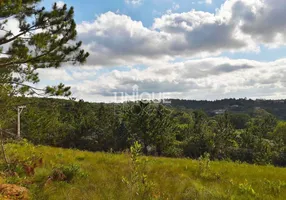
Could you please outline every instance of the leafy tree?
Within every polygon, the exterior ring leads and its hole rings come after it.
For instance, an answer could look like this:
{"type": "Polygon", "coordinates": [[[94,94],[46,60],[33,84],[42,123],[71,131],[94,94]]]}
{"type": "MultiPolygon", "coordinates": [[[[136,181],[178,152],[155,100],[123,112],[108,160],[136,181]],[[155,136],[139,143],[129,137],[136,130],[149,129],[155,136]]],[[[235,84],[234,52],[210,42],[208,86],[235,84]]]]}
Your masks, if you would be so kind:
{"type": "Polygon", "coordinates": [[[285,166],[286,164],[286,122],[279,122],[276,127],[273,133],[272,138],[275,142],[276,143],[275,148],[276,152],[275,153],[274,160],[274,164],[282,166],[285,166]]]}
{"type": "Polygon", "coordinates": [[[117,121],[116,130],[115,128],[114,137],[115,141],[114,150],[118,151],[122,151],[128,148],[129,147],[128,138],[128,131],[126,125],[124,121],[117,121]]]}
{"type": "Polygon", "coordinates": [[[284,143],[285,146],[286,144],[286,122],[279,122],[275,128],[275,129],[272,136],[276,141],[279,141],[284,143]]]}
{"type": "Polygon", "coordinates": [[[213,156],[217,158],[226,158],[229,156],[228,153],[231,149],[238,146],[238,145],[235,139],[236,139],[236,133],[231,122],[230,114],[226,112],[222,115],[220,115],[216,116],[215,120],[215,124],[213,125],[214,139],[214,143],[213,156]]]}
{"type": "Polygon", "coordinates": [[[250,120],[250,116],[248,114],[242,113],[231,113],[230,116],[230,120],[235,129],[245,129],[247,125],[247,124],[250,120]]]}
{"type": "Polygon", "coordinates": [[[153,107],[149,106],[149,103],[145,103],[140,101],[137,105],[137,103],[133,105],[127,105],[129,106],[125,112],[124,119],[126,122],[127,127],[128,131],[129,139],[132,142],[138,141],[142,143],[143,145],[143,154],[147,154],[148,151],[147,148],[151,143],[150,138],[150,124],[148,119],[150,115],[152,112],[151,108],[153,107]]]}
{"type": "Polygon", "coordinates": [[[247,131],[252,133],[252,134],[257,136],[260,138],[270,138],[277,124],[277,120],[276,117],[275,117],[269,113],[266,112],[262,110],[263,111],[259,111],[253,119],[248,123],[247,127],[247,131]]]}
{"type": "Polygon", "coordinates": [[[56,103],[38,104],[38,102],[33,102],[34,104],[27,105],[27,109],[23,112],[22,117],[22,136],[36,144],[46,144],[54,146],[62,146],[64,140],[69,132],[69,127],[62,121],[60,112],[58,112],[60,105],[56,103]]]}
{"type": "Polygon", "coordinates": [[[211,129],[212,123],[210,122],[206,113],[200,110],[197,110],[193,112],[193,116],[194,122],[192,133],[187,140],[186,145],[184,148],[185,155],[195,158],[198,158],[206,152],[210,152],[213,147],[213,133],[211,129]]]}
{"type": "Polygon", "coordinates": [[[171,117],[172,112],[173,111],[168,109],[162,105],[158,105],[153,111],[153,113],[150,113],[149,119],[150,121],[150,130],[151,134],[150,135],[152,144],[155,146],[157,154],[160,156],[164,153],[169,155],[178,154],[174,146],[175,136],[175,129],[174,122],[171,117]]]}
{"type": "MultiPolygon", "coordinates": [[[[171,118],[171,112],[173,112],[162,105],[157,104],[150,102],[152,103],[146,103],[140,101],[140,102],[130,106],[127,110],[124,117],[125,124],[127,129],[129,133],[129,137],[131,141],[140,141],[143,145],[143,153],[146,154],[148,153],[148,147],[151,148],[153,147],[155,151],[159,156],[166,152],[168,147],[169,149],[175,139],[174,125],[171,118]]],[[[172,151],[170,150],[168,154],[172,151]]]]}
{"type": "Polygon", "coordinates": [[[178,111],[174,109],[172,115],[173,119],[174,117],[174,122],[173,122],[175,125],[177,130],[176,139],[179,141],[183,141],[190,137],[191,134],[193,130],[194,124],[193,118],[192,117],[192,113],[180,111],[178,111]]]}
{"type": "Polygon", "coordinates": [[[250,122],[249,122],[245,131],[241,134],[242,142],[241,147],[245,148],[251,151],[251,156],[252,162],[259,164],[269,164],[271,161],[272,157],[274,154],[275,147],[276,143],[272,139],[273,132],[277,124],[277,119],[272,115],[263,110],[257,110],[255,118],[252,118],[250,122]]]}
{"type": "MultiPolygon", "coordinates": [[[[15,104],[15,99],[11,99],[9,95],[7,94],[13,89],[10,87],[0,87],[0,109],[1,113],[0,118],[0,127],[1,131],[5,131],[3,130],[7,129],[11,128],[11,123],[13,122],[13,118],[17,117],[16,116],[16,114],[15,110],[12,109],[15,104]]],[[[11,132],[8,130],[6,130],[7,133],[7,131],[11,132]]],[[[10,131],[13,132],[13,131],[14,130],[10,131]]]]}
{"type": "Polygon", "coordinates": [[[27,94],[44,93],[54,95],[64,95],[66,96],[70,94],[69,87],[66,87],[62,84],[51,87],[46,87],[43,91],[33,87],[29,83],[37,83],[39,80],[37,69],[46,68],[58,68],[64,63],[76,64],[85,62],[89,54],[80,48],[82,43],[76,41],[76,24],[74,20],[74,11],[73,7],[69,8],[65,4],[62,8],[55,3],[48,12],[44,7],[40,9],[38,5],[41,0],[2,0],[0,3],[0,66],[0,79],[1,87],[5,87],[9,85],[13,87],[13,94],[27,94]],[[14,30],[6,24],[11,21],[18,26],[14,30]]]}

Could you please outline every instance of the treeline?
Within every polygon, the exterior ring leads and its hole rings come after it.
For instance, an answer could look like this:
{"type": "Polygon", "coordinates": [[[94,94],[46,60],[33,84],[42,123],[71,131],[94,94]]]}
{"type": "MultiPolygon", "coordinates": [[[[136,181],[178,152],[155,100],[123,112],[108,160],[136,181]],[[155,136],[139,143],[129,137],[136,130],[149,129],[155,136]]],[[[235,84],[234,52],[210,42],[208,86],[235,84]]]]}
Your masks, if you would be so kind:
{"type": "Polygon", "coordinates": [[[273,100],[259,99],[255,100],[251,99],[241,98],[240,99],[230,98],[231,99],[226,99],[210,101],[204,100],[190,100],[170,99],[172,106],[178,108],[191,109],[195,110],[199,109],[203,110],[210,115],[214,115],[217,110],[223,110],[235,113],[246,113],[252,116],[254,109],[263,109],[270,113],[274,115],[281,120],[286,120],[286,100],[273,100]]]}
{"type": "MultiPolygon", "coordinates": [[[[75,148],[85,150],[96,151],[120,152],[129,148],[136,140],[142,144],[144,153],[149,155],[198,158],[206,153],[210,155],[211,159],[238,161],[259,164],[270,164],[282,166],[286,166],[286,122],[280,121],[274,116],[262,109],[257,109],[251,116],[247,114],[226,112],[220,115],[210,116],[200,110],[193,110],[175,109],[169,106],[160,104],[143,102],[118,104],[90,103],[82,101],[77,102],[71,100],[26,98],[19,100],[18,104],[26,104],[27,108],[23,112],[21,118],[22,136],[26,138],[33,143],[68,148],[75,148]]],[[[16,123],[12,121],[6,129],[11,132],[15,132],[16,123]]]]}

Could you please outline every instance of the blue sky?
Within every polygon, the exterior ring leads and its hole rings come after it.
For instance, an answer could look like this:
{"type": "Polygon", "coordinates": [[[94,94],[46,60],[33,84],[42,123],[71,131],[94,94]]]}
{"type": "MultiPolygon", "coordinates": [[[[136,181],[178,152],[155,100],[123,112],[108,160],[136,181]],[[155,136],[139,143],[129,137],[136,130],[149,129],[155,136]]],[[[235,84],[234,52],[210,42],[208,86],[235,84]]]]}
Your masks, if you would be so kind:
{"type": "MultiPolygon", "coordinates": [[[[76,0],[66,0],[65,3],[75,8],[76,12],[75,18],[77,22],[93,20],[96,16],[109,11],[116,12],[130,16],[134,20],[142,21],[145,26],[151,26],[155,17],[158,17],[164,13],[169,9],[173,9],[174,4],[180,5],[176,12],[187,12],[193,9],[210,12],[215,12],[216,8],[220,7],[224,0],[213,0],[212,4],[208,4],[203,0],[143,0],[139,5],[137,4],[128,3],[124,0],[84,0],[80,1],[76,0]]],[[[46,0],[43,3],[47,8],[56,1],[46,0]]]]}
{"type": "MultiPolygon", "coordinates": [[[[42,80],[41,85],[62,83],[71,84],[75,96],[91,101],[114,101],[114,93],[125,91],[132,92],[132,86],[138,85],[141,92],[148,92],[158,94],[163,93],[169,97],[174,98],[203,99],[219,99],[228,97],[269,98],[286,98],[286,93],[283,79],[286,75],[285,67],[286,21],[286,3],[282,0],[277,0],[274,5],[273,0],[114,0],[62,0],[59,4],[65,3],[75,8],[75,19],[78,25],[78,39],[83,41],[83,48],[92,54],[85,65],[80,67],[66,66],[58,70],[44,70],[40,72],[42,80]]],[[[54,0],[44,0],[42,4],[48,8],[53,4],[54,0]]]]}

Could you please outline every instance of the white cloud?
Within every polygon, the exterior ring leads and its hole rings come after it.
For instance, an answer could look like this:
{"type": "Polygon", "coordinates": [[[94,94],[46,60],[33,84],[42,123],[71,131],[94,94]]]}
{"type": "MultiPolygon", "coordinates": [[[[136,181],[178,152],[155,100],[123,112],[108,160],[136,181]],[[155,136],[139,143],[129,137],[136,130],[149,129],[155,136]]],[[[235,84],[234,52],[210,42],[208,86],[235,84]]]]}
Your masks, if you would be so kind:
{"type": "Polygon", "coordinates": [[[152,30],[143,26],[142,22],[134,21],[129,17],[124,15],[119,15],[109,12],[101,15],[93,22],[84,22],[78,26],[79,37],[83,42],[85,47],[91,54],[89,61],[90,64],[105,65],[129,65],[142,63],[156,59],[166,59],[175,56],[183,56],[190,57],[205,54],[217,54],[226,50],[240,50],[248,47],[251,42],[244,39],[244,40],[233,34],[235,26],[227,23],[220,19],[215,18],[212,14],[202,12],[192,11],[188,13],[165,15],[155,20],[152,30]]]}
{"type": "Polygon", "coordinates": [[[176,11],[180,8],[180,5],[174,2],[173,1],[172,8],[167,10],[166,11],[165,13],[169,15],[176,11]]]}
{"type": "Polygon", "coordinates": [[[57,1],[59,2],[55,2],[57,3],[57,7],[60,8],[61,8],[66,4],[62,1],[57,1]]]}
{"type": "Polygon", "coordinates": [[[142,4],[143,0],[125,0],[125,1],[127,4],[138,5],[142,4]]]}
{"type": "Polygon", "coordinates": [[[176,3],[173,2],[172,9],[175,11],[179,9],[180,7],[180,5],[176,3]]]}
{"type": "MultiPolygon", "coordinates": [[[[171,10],[161,17],[155,19],[152,28],[148,28],[143,25],[141,21],[134,21],[129,16],[116,14],[112,12],[108,12],[99,16],[92,22],[84,22],[78,25],[79,38],[84,41],[84,46],[92,55],[89,60],[89,64],[106,65],[129,65],[142,63],[156,59],[165,59],[178,56],[183,57],[194,57],[204,55],[218,55],[223,52],[228,51],[258,51],[260,45],[277,46],[286,45],[286,20],[286,12],[284,0],[279,0],[274,4],[269,0],[260,1],[248,0],[227,0],[215,14],[194,10],[184,13],[175,13],[171,10]]],[[[173,8],[179,8],[175,3],[173,8]]]]}
{"type": "Polygon", "coordinates": [[[153,10],[152,13],[152,15],[157,16],[158,16],[162,15],[162,12],[155,10],[153,10]]]}
{"type": "Polygon", "coordinates": [[[57,69],[51,68],[49,69],[39,69],[36,71],[40,74],[39,75],[40,80],[59,81],[71,81],[75,79],[63,68],[57,69]]]}
{"type": "Polygon", "coordinates": [[[108,12],[100,15],[92,22],[84,22],[78,25],[79,38],[83,40],[84,46],[91,54],[89,61],[90,64],[104,65],[129,65],[142,63],[156,59],[165,59],[178,56],[183,57],[192,57],[204,55],[218,55],[223,52],[228,51],[258,51],[260,45],[277,46],[286,44],[286,20],[286,5],[284,0],[277,0],[274,5],[271,0],[227,0],[215,14],[194,10],[184,13],[172,13],[172,10],[161,17],[155,19],[152,28],[148,28],[143,25],[141,21],[134,21],[129,16],[116,14],[112,12],[108,12]]]}
{"type": "Polygon", "coordinates": [[[88,66],[64,66],[61,68],[57,69],[53,68],[45,69],[38,69],[37,72],[39,73],[41,81],[42,80],[49,81],[69,81],[67,82],[74,81],[80,81],[90,79],[95,79],[99,70],[101,70],[101,68],[100,67],[88,66]]]}
{"type": "Polygon", "coordinates": [[[260,43],[271,45],[286,45],[286,36],[285,38],[286,30],[286,21],[284,20],[286,17],[286,5],[285,0],[275,0],[275,2],[272,0],[233,0],[231,1],[227,1],[222,7],[220,15],[225,16],[228,14],[231,14],[231,20],[237,24],[242,33],[250,36],[255,42],[260,43]]]}
{"type": "Polygon", "coordinates": [[[139,63],[143,60],[165,56],[166,53],[162,52],[162,46],[163,42],[169,40],[168,34],[162,34],[144,27],[142,22],[134,21],[129,17],[124,15],[117,15],[111,12],[109,12],[99,16],[93,23],[85,22],[78,26],[79,37],[83,42],[84,46],[91,54],[89,61],[90,64],[103,65],[128,65],[128,63],[139,63]]]}
{"type": "Polygon", "coordinates": [[[58,82],[69,81],[67,84],[72,86],[73,92],[76,97],[92,101],[114,101],[114,93],[120,96],[123,91],[131,95],[133,92],[133,86],[138,85],[140,93],[146,92],[153,93],[157,96],[161,93],[167,95],[164,97],[199,99],[216,99],[230,97],[234,97],[238,98],[247,96],[253,98],[286,98],[285,85],[286,87],[286,59],[282,59],[271,62],[260,62],[252,60],[240,59],[231,59],[224,57],[218,57],[216,58],[210,58],[190,60],[175,63],[163,62],[158,62],[150,65],[145,69],[141,70],[132,68],[128,71],[110,70],[112,71],[104,73],[100,76],[94,77],[100,70],[87,69],[80,71],[75,68],[64,68],[55,72],[47,74],[46,71],[40,72],[40,75],[44,74],[43,80],[58,79],[58,82]],[[93,74],[93,76],[88,75],[93,74]]]}
{"type": "Polygon", "coordinates": [[[17,34],[19,31],[19,24],[18,20],[17,20],[14,18],[8,18],[7,22],[5,23],[4,24],[4,20],[0,20],[0,22],[2,26],[0,30],[0,37],[2,37],[8,32],[6,31],[10,31],[14,34],[17,34]]]}
{"type": "Polygon", "coordinates": [[[83,70],[73,70],[72,73],[72,75],[71,75],[74,79],[79,80],[84,80],[92,78],[96,78],[95,77],[97,74],[97,72],[92,70],[87,71],[83,70]]]}
{"type": "Polygon", "coordinates": [[[212,0],[205,0],[206,4],[212,4],[212,0]]]}
{"type": "Polygon", "coordinates": [[[250,60],[234,60],[222,57],[214,58],[203,58],[201,57],[218,56],[223,52],[252,51],[258,51],[260,46],[279,46],[286,45],[286,7],[285,0],[276,0],[274,4],[272,0],[228,0],[214,13],[193,10],[183,13],[173,13],[174,5],[167,14],[155,19],[151,28],[145,27],[141,21],[132,20],[129,16],[116,14],[111,11],[100,15],[92,22],[83,22],[77,26],[79,39],[83,41],[83,47],[91,53],[88,63],[91,70],[95,66],[116,66],[144,64],[148,68],[141,70],[132,68],[128,71],[113,70],[107,73],[101,74],[99,70],[89,71],[70,71],[66,74],[61,70],[61,77],[74,82],[72,86],[75,94],[88,100],[113,101],[113,92],[132,92],[132,85],[137,84],[141,92],[163,92],[177,98],[208,99],[231,97],[253,97],[286,98],[285,88],[286,84],[286,59],[269,62],[261,62],[250,60]],[[169,63],[178,58],[188,61],[169,63]]]}
{"type": "MultiPolygon", "coordinates": [[[[11,33],[15,35],[19,34],[20,31],[19,26],[19,22],[15,18],[11,17],[6,21],[6,23],[4,23],[5,21],[4,20],[0,20],[0,39],[2,39],[7,33],[7,31],[11,31],[11,33]]],[[[11,42],[9,43],[7,43],[1,46],[2,49],[3,47],[3,51],[7,51],[9,49],[11,42]]],[[[0,57],[4,57],[7,55],[1,54],[0,53],[0,57]]]]}
{"type": "Polygon", "coordinates": [[[169,10],[166,10],[166,14],[172,14],[172,10],[171,9],[167,9],[169,10]]]}

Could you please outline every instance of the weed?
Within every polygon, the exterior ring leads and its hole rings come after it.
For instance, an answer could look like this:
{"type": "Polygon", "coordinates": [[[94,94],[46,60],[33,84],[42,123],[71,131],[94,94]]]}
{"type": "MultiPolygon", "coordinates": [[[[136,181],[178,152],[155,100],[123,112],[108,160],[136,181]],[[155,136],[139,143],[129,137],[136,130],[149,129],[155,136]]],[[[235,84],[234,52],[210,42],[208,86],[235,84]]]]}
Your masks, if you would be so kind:
{"type": "Polygon", "coordinates": [[[279,196],[280,193],[282,188],[286,188],[286,182],[278,180],[279,181],[270,181],[266,179],[264,181],[264,186],[266,191],[271,194],[275,196],[279,196]]]}
{"type": "Polygon", "coordinates": [[[208,173],[210,170],[210,154],[208,153],[204,153],[204,155],[199,158],[199,174],[201,174],[208,173]]]}
{"type": "Polygon", "coordinates": [[[54,181],[63,181],[70,182],[76,177],[85,177],[88,175],[82,171],[79,165],[73,164],[69,165],[62,165],[58,167],[53,170],[51,175],[50,178],[54,181]]]}
{"type": "Polygon", "coordinates": [[[148,177],[144,170],[148,161],[145,159],[141,159],[140,157],[142,149],[141,143],[135,142],[133,146],[132,145],[130,149],[131,155],[130,157],[131,161],[131,165],[130,178],[123,177],[122,180],[127,186],[130,191],[130,199],[134,198],[133,197],[133,196],[137,196],[137,198],[148,199],[152,199],[152,189],[154,185],[151,181],[148,180],[148,177]]]}
{"type": "Polygon", "coordinates": [[[239,186],[239,193],[243,195],[249,195],[253,197],[257,196],[256,195],[256,193],[251,184],[250,185],[246,179],[244,183],[240,183],[239,186]]]}
{"type": "Polygon", "coordinates": [[[84,161],[85,159],[85,157],[83,156],[77,156],[75,159],[78,161],[84,161]]]}
{"type": "Polygon", "coordinates": [[[210,161],[210,154],[206,153],[204,155],[199,158],[198,167],[198,169],[197,174],[199,178],[203,178],[203,179],[211,181],[212,180],[220,180],[221,178],[220,174],[216,173],[211,170],[210,161]]]}

